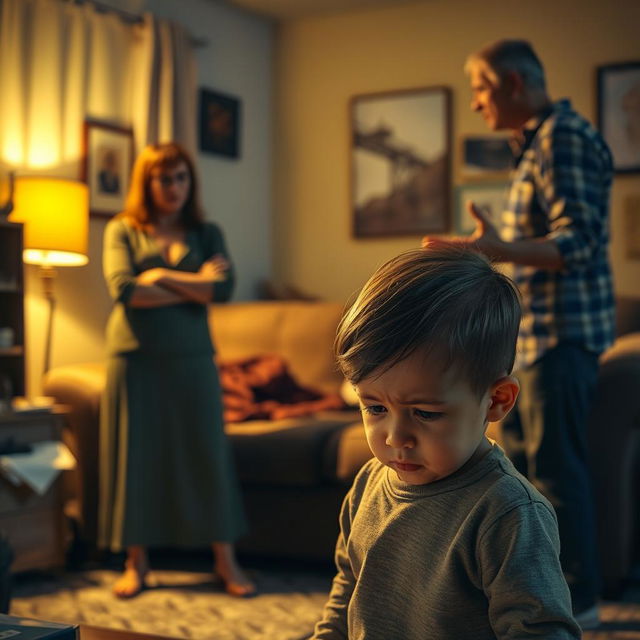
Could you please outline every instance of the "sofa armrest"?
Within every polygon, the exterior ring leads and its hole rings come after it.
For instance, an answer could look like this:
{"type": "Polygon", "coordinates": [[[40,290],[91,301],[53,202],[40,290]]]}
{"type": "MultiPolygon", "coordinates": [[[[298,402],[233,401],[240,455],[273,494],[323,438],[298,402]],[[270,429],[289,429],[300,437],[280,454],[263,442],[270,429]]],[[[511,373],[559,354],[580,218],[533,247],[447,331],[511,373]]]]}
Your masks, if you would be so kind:
{"type": "Polygon", "coordinates": [[[602,355],[597,388],[590,414],[588,435],[590,458],[597,514],[599,543],[602,570],[605,588],[613,593],[628,574],[637,553],[640,536],[640,435],[640,332],[624,335],[616,341],[614,345],[602,355]]]}
{"type": "Polygon", "coordinates": [[[67,406],[68,412],[63,438],[77,460],[77,467],[70,476],[71,482],[65,488],[65,498],[76,502],[72,509],[80,527],[80,536],[83,540],[95,541],[97,536],[97,518],[99,467],[98,451],[99,447],[99,413],[100,401],[106,378],[106,368],[104,363],[86,363],[55,368],[46,375],[43,384],[44,393],[54,398],[56,402],[67,406]]]}

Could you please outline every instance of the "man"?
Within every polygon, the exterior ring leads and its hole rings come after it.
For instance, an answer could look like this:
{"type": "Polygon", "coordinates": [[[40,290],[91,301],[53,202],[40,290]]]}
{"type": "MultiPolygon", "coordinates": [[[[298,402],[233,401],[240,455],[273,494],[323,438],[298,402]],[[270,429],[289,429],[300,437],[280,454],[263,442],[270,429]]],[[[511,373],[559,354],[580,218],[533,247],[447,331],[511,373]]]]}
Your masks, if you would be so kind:
{"type": "Polygon", "coordinates": [[[517,40],[503,40],[490,44],[468,58],[465,69],[471,80],[472,110],[480,113],[491,130],[511,129],[518,148],[509,196],[501,218],[501,233],[486,214],[469,202],[469,209],[476,221],[476,230],[470,238],[423,238],[425,250],[443,244],[473,245],[494,260],[512,264],[512,275],[522,293],[523,315],[518,342],[517,374],[522,388],[517,408],[503,424],[504,446],[516,466],[554,505],[559,521],[562,567],[571,590],[574,615],[583,628],[597,627],[599,581],[595,529],[586,452],[586,429],[589,401],[595,390],[599,354],[613,342],[614,326],[613,286],[608,259],[608,210],[612,171],[611,154],[602,138],[585,119],[572,110],[569,100],[553,103],[547,94],[543,67],[529,42],[517,40]]]}

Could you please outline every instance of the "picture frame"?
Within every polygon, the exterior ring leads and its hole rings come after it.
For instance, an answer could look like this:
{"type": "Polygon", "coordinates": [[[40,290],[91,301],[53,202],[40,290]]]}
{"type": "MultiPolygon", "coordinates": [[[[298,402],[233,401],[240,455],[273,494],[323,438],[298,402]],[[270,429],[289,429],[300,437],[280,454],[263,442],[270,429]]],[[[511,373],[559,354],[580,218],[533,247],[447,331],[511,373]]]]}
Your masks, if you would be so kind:
{"type": "Polygon", "coordinates": [[[205,152],[235,159],[240,158],[241,102],[239,98],[206,88],[199,88],[199,149],[205,152]]]}
{"type": "Polygon", "coordinates": [[[83,134],[84,148],[81,179],[89,186],[89,206],[91,215],[101,217],[110,217],[123,210],[126,196],[128,191],[134,151],[133,132],[131,128],[118,126],[98,120],[85,120],[83,134]]]}
{"type": "Polygon", "coordinates": [[[640,194],[633,194],[626,197],[624,203],[624,229],[625,247],[626,259],[635,261],[640,260],[640,194]]]}
{"type": "Polygon", "coordinates": [[[640,173],[640,61],[601,65],[597,70],[597,121],[599,130],[608,144],[612,152],[615,172],[619,174],[640,173]]]}
{"type": "Polygon", "coordinates": [[[462,178],[466,180],[506,180],[509,176],[513,167],[513,153],[507,137],[470,135],[460,138],[460,173],[462,178]]]}
{"type": "Polygon", "coordinates": [[[456,234],[467,235],[473,232],[476,227],[475,220],[467,209],[467,202],[471,201],[479,207],[488,212],[491,220],[499,231],[501,224],[501,212],[505,209],[510,183],[506,181],[491,183],[471,183],[459,185],[456,189],[456,234]]]}
{"type": "Polygon", "coordinates": [[[448,232],[450,228],[451,94],[451,90],[443,85],[356,95],[352,97],[349,104],[351,143],[350,154],[350,199],[353,237],[358,238],[371,238],[448,232]]]}

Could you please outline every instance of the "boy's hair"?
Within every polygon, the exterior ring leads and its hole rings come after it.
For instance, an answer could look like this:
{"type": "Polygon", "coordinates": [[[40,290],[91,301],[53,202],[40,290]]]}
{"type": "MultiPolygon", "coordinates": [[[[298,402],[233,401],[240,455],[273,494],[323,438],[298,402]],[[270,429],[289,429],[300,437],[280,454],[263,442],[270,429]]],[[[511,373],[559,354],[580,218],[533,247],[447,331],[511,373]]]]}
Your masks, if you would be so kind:
{"type": "Polygon", "coordinates": [[[364,286],[355,302],[342,318],[338,328],[334,351],[345,377],[354,385],[378,369],[382,373],[418,349],[425,349],[443,357],[445,369],[453,365],[468,381],[473,391],[480,396],[501,376],[511,372],[515,356],[515,348],[521,314],[519,293],[515,285],[509,278],[497,271],[485,257],[469,249],[447,248],[408,251],[390,260],[379,268],[364,286]]]}
{"type": "Polygon", "coordinates": [[[493,86],[499,86],[506,73],[510,71],[515,71],[521,76],[525,85],[531,89],[546,90],[545,72],[542,64],[530,43],[526,40],[510,39],[503,39],[489,44],[469,56],[465,64],[465,71],[469,71],[470,66],[480,60],[486,63],[486,76],[493,86]]]}

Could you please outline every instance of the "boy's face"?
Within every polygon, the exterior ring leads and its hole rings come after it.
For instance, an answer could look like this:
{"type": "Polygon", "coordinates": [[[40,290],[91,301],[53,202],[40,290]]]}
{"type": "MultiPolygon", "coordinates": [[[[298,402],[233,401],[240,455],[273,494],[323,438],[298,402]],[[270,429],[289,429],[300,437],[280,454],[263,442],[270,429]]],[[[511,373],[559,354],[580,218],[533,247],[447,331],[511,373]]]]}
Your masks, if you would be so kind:
{"type": "Polygon", "coordinates": [[[481,399],[472,390],[468,382],[452,368],[445,372],[439,360],[433,353],[426,357],[423,350],[418,350],[379,375],[376,371],[355,386],[360,402],[368,445],[377,459],[394,470],[401,481],[414,485],[428,484],[452,474],[466,462],[481,444],[486,445],[485,432],[492,400],[490,388],[481,399]]]}

